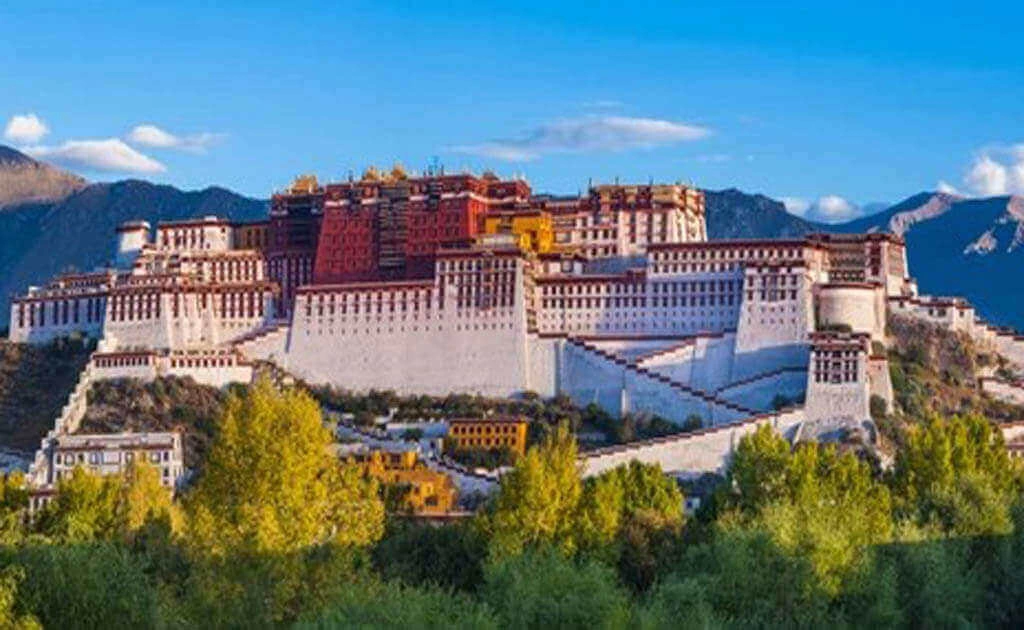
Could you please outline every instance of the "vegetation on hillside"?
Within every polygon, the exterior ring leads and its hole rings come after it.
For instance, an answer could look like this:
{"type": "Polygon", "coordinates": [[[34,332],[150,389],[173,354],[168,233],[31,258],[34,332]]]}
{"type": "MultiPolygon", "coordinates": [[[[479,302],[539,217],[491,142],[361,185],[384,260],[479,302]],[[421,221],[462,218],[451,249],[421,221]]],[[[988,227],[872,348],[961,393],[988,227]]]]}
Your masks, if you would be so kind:
{"type": "Polygon", "coordinates": [[[529,392],[518,398],[493,398],[463,394],[451,394],[445,397],[425,396],[401,396],[390,390],[372,390],[366,393],[355,393],[328,386],[309,387],[313,396],[327,408],[340,412],[353,414],[356,424],[370,425],[376,417],[387,416],[393,409],[395,420],[437,420],[449,418],[503,415],[523,416],[530,420],[528,444],[539,444],[560,423],[565,423],[577,434],[599,433],[604,436],[602,444],[617,444],[693,430],[700,427],[701,419],[695,416],[682,427],[657,416],[627,414],[618,420],[594,403],[581,408],[575,405],[568,396],[560,395],[546,400],[535,393],[529,392]]]}
{"type": "Polygon", "coordinates": [[[73,389],[88,359],[90,348],[83,339],[59,339],[50,344],[41,346],[13,343],[0,338],[0,446],[30,453],[37,449],[43,436],[49,431],[73,389]]]}
{"type": "Polygon", "coordinates": [[[179,429],[184,432],[185,466],[196,471],[205,460],[215,431],[216,420],[220,416],[228,393],[215,387],[199,384],[189,377],[168,376],[147,382],[128,378],[95,382],[88,394],[88,407],[78,432],[86,434],[127,431],[138,432],[169,431],[179,429]]]}
{"type": "Polygon", "coordinates": [[[978,416],[923,419],[907,429],[906,441],[891,471],[882,474],[851,454],[812,444],[794,447],[767,426],[741,440],[726,477],[694,519],[684,518],[679,487],[655,467],[634,463],[584,481],[576,465],[577,447],[568,426],[560,424],[518,462],[497,493],[472,521],[438,527],[387,519],[374,483],[334,457],[315,402],[295,389],[279,392],[265,383],[227,396],[202,478],[174,502],[144,463],[121,478],[98,478],[80,471],[60,482],[55,501],[29,524],[16,517],[27,499],[20,476],[11,476],[0,491],[0,627],[90,627],[641,628],[714,627],[1018,627],[1024,623],[1024,476],[989,422],[978,416]]]}
{"type": "Polygon", "coordinates": [[[978,382],[978,376],[984,371],[1005,370],[1005,362],[997,355],[979,347],[968,335],[915,319],[898,316],[890,316],[887,329],[892,343],[889,353],[890,372],[895,398],[895,412],[888,416],[876,405],[873,413],[889,449],[902,444],[907,426],[932,416],[977,413],[997,423],[1024,419],[1024,408],[999,401],[983,393],[978,382]]]}
{"type": "MultiPolygon", "coordinates": [[[[0,627],[423,628],[574,628],[1024,627],[1024,469],[1009,456],[998,428],[968,405],[990,404],[952,369],[986,359],[916,332],[918,340],[894,349],[895,369],[906,369],[911,386],[936,388],[926,405],[905,385],[898,390],[909,397],[892,420],[901,424],[892,467],[884,471],[847,451],[808,442],[793,447],[767,425],[741,439],[723,479],[714,483],[696,516],[685,517],[681,487],[656,467],[635,462],[583,480],[572,422],[552,417],[475,517],[452,525],[422,525],[387,515],[376,484],[336,457],[316,402],[302,388],[278,390],[265,381],[221,394],[210,424],[212,438],[198,482],[173,500],[144,463],[122,477],[98,478],[80,470],[59,482],[55,500],[29,523],[21,517],[28,497],[21,476],[12,474],[0,486],[0,627]],[[947,413],[955,386],[974,396],[947,413]]],[[[117,396],[149,397],[142,410],[163,399],[138,384],[122,384],[117,396]]],[[[552,402],[528,401],[550,411],[552,402]]]]}

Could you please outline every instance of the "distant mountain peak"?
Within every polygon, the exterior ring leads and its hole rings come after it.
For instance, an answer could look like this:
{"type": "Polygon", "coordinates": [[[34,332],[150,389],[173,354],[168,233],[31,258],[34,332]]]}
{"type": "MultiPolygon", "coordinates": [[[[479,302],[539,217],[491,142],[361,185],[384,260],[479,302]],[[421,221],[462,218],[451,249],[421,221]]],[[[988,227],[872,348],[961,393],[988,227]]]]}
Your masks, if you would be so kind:
{"type": "Polygon", "coordinates": [[[19,165],[28,165],[39,164],[34,159],[13,148],[4,145],[0,145],[0,168],[19,165]]]}
{"type": "Polygon", "coordinates": [[[63,199],[86,186],[87,182],[82,178],[47,164],[39,162],[19,151],[10,147],[0,145],[0,208],[23,203],[53,202],[63,199]]]}
{"type": "Polygon", "coordinates": [[[940,216],[950,210],[957,198],[946,193],[933,193],[928,196],[924,203],[912,209],[896,213],[889,218],[887,230],[903,237],[914,224],[940,216]]]}

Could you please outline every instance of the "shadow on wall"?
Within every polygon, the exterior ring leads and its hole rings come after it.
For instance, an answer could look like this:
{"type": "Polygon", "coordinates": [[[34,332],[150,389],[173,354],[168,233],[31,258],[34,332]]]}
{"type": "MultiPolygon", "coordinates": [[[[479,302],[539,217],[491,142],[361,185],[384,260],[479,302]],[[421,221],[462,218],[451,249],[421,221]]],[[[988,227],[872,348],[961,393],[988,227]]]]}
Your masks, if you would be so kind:
{"type": "Polygon", "coordinates": [[[749,352],[745,352],[734,355],[730,381],[734,383],[784,367],[808,366],[810,355],[810,346],[806,343],[794,343],[771,347],[749,352]]]}

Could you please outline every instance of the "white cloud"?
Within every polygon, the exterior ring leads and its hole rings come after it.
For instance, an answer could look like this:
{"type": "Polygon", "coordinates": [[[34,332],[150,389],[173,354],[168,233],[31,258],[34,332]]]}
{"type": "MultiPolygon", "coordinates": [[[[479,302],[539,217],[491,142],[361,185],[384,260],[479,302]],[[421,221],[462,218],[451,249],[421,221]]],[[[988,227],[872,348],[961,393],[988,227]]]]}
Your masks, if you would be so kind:
{"type": "Polygon", "coordinates": [[[780,200],[784,205],[789,213],[809,220],[827,223],[839,223],[857,218],[863,214],[862,209],[856,205],[837,195],[826,195],[812,201],[799,197],[781,197],[780,200]]]}
{"type": "Polygon", "coordinates": [[[1012,194],[1024,194],[1024,157],[1011,166],[1009,169],[1010,187],[1008,192],[1012,194]]]}
{"type": "Polygon", "coordinates": [[[805,216],[811,206],[810,202],[805,199],[797,197],[782,197],[781,200],[788,212],[801,217],[805,216]]]}
{"type": "Polygon", "coordinates": [[[616,151],[637,148],[649,148],[703,139],[711,133],[709,129],[700,126],[657,119],[614,116],[604,116],[561,120],[537,127],[518,138],[500,139],[478,144],[452,147],[455,152],[473,154],[508,161],[528,161],[550,153],[616,151]]]}
{"type": "Polygon", "coordinates": [[[173,134],[152,124],[145,124],[134,127],[125,138],[131,143],[152,148],[171,149],[202,153],[211,145],[223,139],[224,134],[207,132],[181,136],[173,134]]]}
{"type": "Polygon", "coordinates": [[[827,195],[818,199],[814,208],[816,217],[821,220],[827,222],[840,222],[852,219],[859,216],[860,212],[859,208],[842,197],[835,195],[827,195]]]}
{"type": "Polygon", "coordinates": [[[964,182],[971,191],[980,196],[993,196],[1007,194],[1009,175],[1007,167],[987,154],[983,154],[977,157],[965,176],[964,182]]]}
{"type": "Polygon", "coordinates": [[[68,167],[94,171],[149,174],[163,172],[167,169],[162,163],[139,152],[117,138],[98,140],[71,140],[57,146],[28,146],[21,150],[35,158],[54,162],[68,167]]]}
{"type": "Polygon", "coordinates": [[[590,101],[583,103],[584,108],[605,109],[614,109],[623,107],[624,103],[618,100],[604,99],[600,99],[598,100],[590,101]]]}
{"type": "Polygon", "coordinates": [[[49,133],[49,129],[45,123],[34,113],[12,116],[7,123],[4,132],[4,137],[8,140],[18,143],[36,143],[49,133]]]}
{"type": "Polygon", "coordinates": [[[938,192],[946,194],[961,196],[960,191],[956,187],[949,183],[944,180],[940,180],[937,185],[938,192]]]}
{"type": "Polygon", "coordinates": [[[1024,142],[1015,144],[993,144],[980,149],[963,176],[964,186],[968,194],[980,197],[986,197],[1019,194],[1024,194],[1024,142]]]}

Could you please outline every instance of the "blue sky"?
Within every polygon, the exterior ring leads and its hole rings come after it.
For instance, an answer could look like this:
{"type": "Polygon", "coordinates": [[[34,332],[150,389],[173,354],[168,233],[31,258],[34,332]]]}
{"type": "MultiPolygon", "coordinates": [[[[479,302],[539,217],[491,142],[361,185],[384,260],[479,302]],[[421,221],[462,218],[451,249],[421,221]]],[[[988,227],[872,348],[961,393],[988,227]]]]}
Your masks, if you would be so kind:
{"type": "Polygon", "coordinates": [[[972,196],[1024,191],[1024,47],[1018,35],[1024,7],[1008,3],[817,3],[809,6],[722,2],[695,5],[679,2],[354,2],[322,3],[220,2],[217,7],[186,0],[155,7],[136,2],[19,3],[0,9],[0,121],[8,143],[99,180],[139,177],[193,189],[213,184],[264,197],[299,173],[312,172],[329,179],[398,160],[417,170],[436,158],[449,169],[469,168],[526,174],[535,190],[572,194],[593,181],[690,181],[707,188],[735,187],[789,200],[793,209],[821,218],[847,218],[872,201],[894,202],[921,190],[944,186],[972,196]]]}

